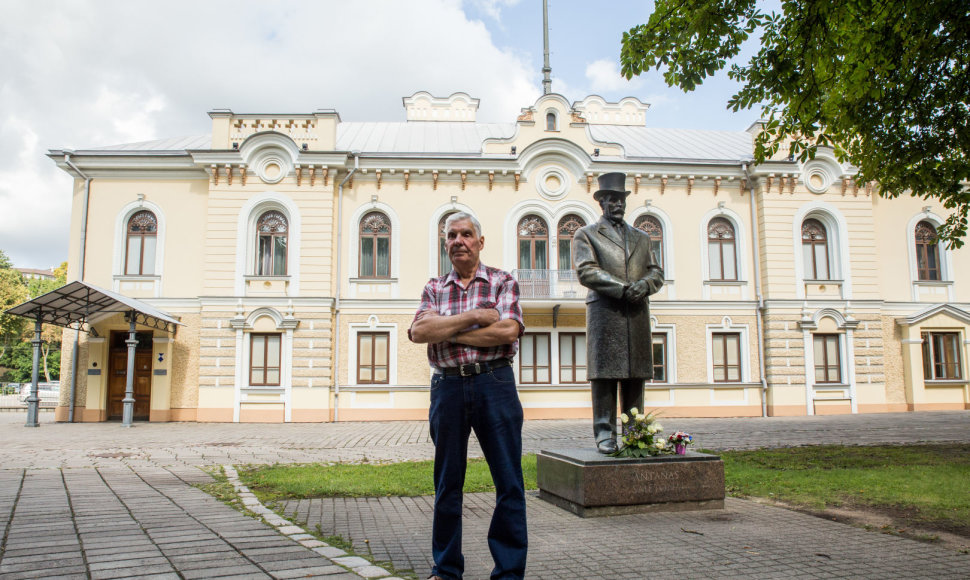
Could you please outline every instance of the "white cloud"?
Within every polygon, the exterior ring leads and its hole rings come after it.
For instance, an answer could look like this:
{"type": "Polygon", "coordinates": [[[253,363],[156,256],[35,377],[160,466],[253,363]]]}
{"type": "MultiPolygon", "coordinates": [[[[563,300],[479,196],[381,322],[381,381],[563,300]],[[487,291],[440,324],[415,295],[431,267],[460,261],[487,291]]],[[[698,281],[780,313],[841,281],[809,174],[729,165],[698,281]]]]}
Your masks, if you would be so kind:
{"type": "MultiPolygon", "coordinates": [[[[239,112],[309,112],[319,108],[335,108],[344,120],[404,120],[401,98],[422,89],[443,97],[460,90],[481,99],[480,121],[510,121],[540,94],[535,72],[519,53],[496,47],[484,22],[467,17],[459,0],[265,2],[256,0],[133,2],[126,0],[34,0],[6,3],[0,26],[0,110],[7,115],[0,118],[0,245],[19,266],[48,266],[66,259],[71,180],[44,156],[48,148],[81,148],[204,133],[209,130],[208,110],[227,107],[239,112]]],[[[477,5],[496,18],[520,0],[480,0],[477,5]]]]}
{"type": "Polygon", "coordinates": [[[631,93],[643,85],[642,78],[636,77],[628,81],[620,73],[618,63],[612,60],[601,59],[588,64],[585,72],[587,81],[593,93],[599,94],[625,90],[631,93]]]}
{"type": "Polygon", "coordinates": [[[520,0],[471,0],[471,4],[490,17],[497,21],[501,20],[501,13],[503,9],[519,4],[520,0]]]}
{"type": "Polygon", "coordinates": [[[67,226],[70,212],[71,180],[66,174],[49,170],[48,159],[35,154],[38,148],[38,136],[24,119],[11,116],[4,119],[0,131],[0,138],[21,150],[7,166],[0,170],[0,245],[16,266],[42,268],[58,265],[67,258],[67,226]]]}

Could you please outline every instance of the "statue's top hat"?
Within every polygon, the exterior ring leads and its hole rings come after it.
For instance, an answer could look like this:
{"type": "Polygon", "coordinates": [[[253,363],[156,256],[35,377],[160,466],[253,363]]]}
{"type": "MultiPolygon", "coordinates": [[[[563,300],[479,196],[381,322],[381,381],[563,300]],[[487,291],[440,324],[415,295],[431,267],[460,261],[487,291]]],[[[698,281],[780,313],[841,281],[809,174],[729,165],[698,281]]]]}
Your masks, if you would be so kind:
{"type": "Polygon", "coordinates": [[[625,188],[625,182],[626,174],[619,172],[612,172],[598,176],[599,188],[593,195],[595,201],[600,201],[603,196],[608,193],[621,193],[628,197],[631,192],[625,188]]]}

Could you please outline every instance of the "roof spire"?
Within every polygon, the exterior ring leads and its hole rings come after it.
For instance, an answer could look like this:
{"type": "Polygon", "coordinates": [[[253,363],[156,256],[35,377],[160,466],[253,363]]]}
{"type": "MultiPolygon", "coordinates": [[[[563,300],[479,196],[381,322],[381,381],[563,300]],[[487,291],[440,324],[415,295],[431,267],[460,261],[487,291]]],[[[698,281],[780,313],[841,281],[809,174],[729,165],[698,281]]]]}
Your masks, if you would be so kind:
{"type": "Polygon", "coordinates": [[[543,29],[544,51],[543,79],[542,83],[543,87],[543,94],[549,94],[552,92],[551,85],[551,70],[549,58],[549,37],[548,14],[548,0],[543,0],[543,29]]]}

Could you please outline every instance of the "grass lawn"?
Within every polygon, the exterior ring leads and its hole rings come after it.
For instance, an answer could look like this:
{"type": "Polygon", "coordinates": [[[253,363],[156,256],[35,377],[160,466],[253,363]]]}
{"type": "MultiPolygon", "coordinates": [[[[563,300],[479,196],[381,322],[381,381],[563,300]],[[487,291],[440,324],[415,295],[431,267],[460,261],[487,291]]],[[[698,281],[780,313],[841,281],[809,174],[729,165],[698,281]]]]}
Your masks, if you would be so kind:
{"type": "MultiPolygon", "coordinates": [[[[902,525],[916,525],[970,536],[970,444],[952,445],[869,446],[863,447],[824,446],[721,452],[725,467],[727,492],[730,496],[767,498],[811,511],[839,508],[870,510],[889,516],[902,525]]],[[[432,461],[386,464],[282,465],[239,470],[242,480],[265,501],[332,496],[351,497],[433,495],[432,461]]],[[[466,477],[465,492],[492,491],[491,478],[484,460],[470,460],[466,477]]],[[[536,455],[525,455],[523,461],[526,489],[536,489],[536,455]]]]}
{"type": "Polygon", "coordinates": [[[721,453],[725,466],[727,491],[732,496],[768,498],[811,510],[834,508],[871,509],[907,525],[920,525],[970,536],[970,444],[947,445],[871,446],[861,447],[822,446],[721,453]]]}
{"type": "MultiPolygon", "coordinates": [[[[295,498],[408,496],[433,495],[433,461],[428,461],[380,464],[331,464],[279,465],[239,470],[240,478],[263,500],[270,501],[295,498]]],[[[471,459],[468,463],[464,488],[465,493],[493,491],[492,478],[483,459],[471,459]]],[[[526,489],[536,489],[536,459],[534,453],[523,457],[523,472],[526,489]]]]}

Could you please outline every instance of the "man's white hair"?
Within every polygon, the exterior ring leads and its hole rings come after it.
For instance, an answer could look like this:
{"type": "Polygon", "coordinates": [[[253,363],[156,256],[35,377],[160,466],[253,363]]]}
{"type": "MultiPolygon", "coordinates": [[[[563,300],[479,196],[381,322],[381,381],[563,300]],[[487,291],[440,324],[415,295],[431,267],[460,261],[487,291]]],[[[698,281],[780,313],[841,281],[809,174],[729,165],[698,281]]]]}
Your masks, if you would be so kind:
{"type": "Polygon", "coordinates": [[[476,237],[482,237],[482,227],[478,220],[472,215],[466,212],[459,211],[451,214],[447,217],[444,225],[444,229],[446,236],[452,224],[458,221],[468,220],[472,225],[476,233],[476,237]]]}

